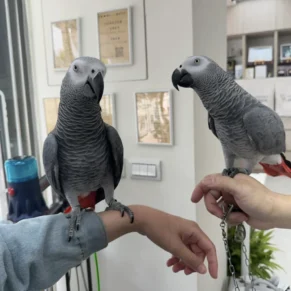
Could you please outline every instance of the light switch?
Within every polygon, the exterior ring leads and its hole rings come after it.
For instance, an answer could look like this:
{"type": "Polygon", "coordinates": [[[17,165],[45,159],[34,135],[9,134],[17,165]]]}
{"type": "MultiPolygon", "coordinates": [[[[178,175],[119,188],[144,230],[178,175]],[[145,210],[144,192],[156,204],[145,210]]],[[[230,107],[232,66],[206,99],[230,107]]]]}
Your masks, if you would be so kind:
{"type": "Polygon", "coordinates": [[[152,177],[156,177],[156,166],[154,165],[148,165],[147,174],[148,176],[152,177]]]}
{"type": "Polygon", "coordinates": [[[129,162],[131,166],[131,178],[134,179],[148,180],[157,181],[161,181],[161,161],[157,159],[145,158],[133,158],[135,159],[130,159],[129,162]]]}
{"type": "Polygon", "coordinates": [[[138,176],[139,174],[140,176],[140,165],[138,164],[133,164],[132,167],[132,175],[138,176]]]}
{"type": "Polygon", "coordinates": [[[142,176],[147,176],[148,174],[148,168],[147,170],[148,166],[149,165],[141,164],[140,165],[140,173],[138,173],[142,176]]]}

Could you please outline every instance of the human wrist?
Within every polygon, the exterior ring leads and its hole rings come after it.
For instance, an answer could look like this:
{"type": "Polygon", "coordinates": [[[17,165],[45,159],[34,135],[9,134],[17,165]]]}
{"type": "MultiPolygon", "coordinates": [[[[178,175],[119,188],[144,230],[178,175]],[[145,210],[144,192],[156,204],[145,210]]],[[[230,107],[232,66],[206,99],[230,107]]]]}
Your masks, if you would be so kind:
{"type": "Polygon", "coordinates": [[[274,228],[278,228],[291,229],[291,196],[273,192],[273,200],[272,219],[273,226],[274,228]]]}
{"type": "Polygon", "coordinates": [[[142,235],[146,235],[146,229],[148,222],[151,218],[150,211],[154,209],[151,208],[146,206],[140,205],[131,205],[130,207],[132,210],[134,214],[134,221],[132,231],[135,232],[136,232],[142,235]]]}

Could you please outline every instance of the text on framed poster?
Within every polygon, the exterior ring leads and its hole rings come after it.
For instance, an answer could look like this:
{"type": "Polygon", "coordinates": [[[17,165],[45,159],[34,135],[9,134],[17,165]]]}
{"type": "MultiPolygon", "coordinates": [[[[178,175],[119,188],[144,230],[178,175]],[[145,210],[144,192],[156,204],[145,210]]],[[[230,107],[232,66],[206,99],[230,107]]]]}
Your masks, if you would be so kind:
{"type": "Polygon", "coordinates": [[[99,43],[99,47],[100,59],[104,64],[108,66],[132,65],[132,46],[131,41],[132,37],[131,22],[131,17],[130,8],[124,8],[126,9],[115,10],[106,12],[98,13],[98,23],[99,43]]]}

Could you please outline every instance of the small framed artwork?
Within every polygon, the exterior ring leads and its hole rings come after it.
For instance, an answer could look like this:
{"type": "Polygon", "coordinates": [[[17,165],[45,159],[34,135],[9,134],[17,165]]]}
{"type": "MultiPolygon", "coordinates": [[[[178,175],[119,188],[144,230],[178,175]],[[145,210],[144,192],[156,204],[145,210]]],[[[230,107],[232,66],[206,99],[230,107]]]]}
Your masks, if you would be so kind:
{"type": "Polygon", "coordinates": [[[48,134],[53,130],[56,124],[58,116],[58,111],[60,100],[60,98],[44,98],[43,101],[44,109],[45,113],[45,117],[47,133],[48,134]]]}
{"type": "Polygon", "coordinates": [[[99,49],[99,59],[107,66],[121,66],[132,65],[133,61],[132,50],[132,35],[131,12],[131,8],[129,7],[127,8],[114,10],[103,12],[97,14],[98,29],[99,49]]]}
{"type": "Polygon", "coordinates": [[[287,44],[282,44],[280,47],[280,57],[281,61],[287,60],[291,60],[291,43],[287,44]]]}
{"type": "Polygon", "coordinates": [[[115,94],[104,94],[100,102],[101,110],[102,110],[101,113],[103,121],[108,124],[116,128],[116,119],[115,94]]]}
{"type": "Polygon", "coordinates": [[[69,67],[73,60],[81,56],[80,26],[80,18],[75,19],[59,21],[51,23],[51,27],[53,52],[53,59],[54,65],[53,67],[55,71],[66,71],[69,67]]]}
{"type": "Polygon", "coordinates": [[[139,92],[135,93],[136,121],[137,136],[137,140],[138,144],[154,145],[171,146],[173,145],[173,124],[172,91],[170,90],[163,91],[157,91],[139,92]]]}
{"type": "Polygon", "coordinates": [[[248,63],[261,62],[268,62],[273,60],[273,47],[271,46],[263,46],[261,47],[250,47],[248,51],[248,63]]]}

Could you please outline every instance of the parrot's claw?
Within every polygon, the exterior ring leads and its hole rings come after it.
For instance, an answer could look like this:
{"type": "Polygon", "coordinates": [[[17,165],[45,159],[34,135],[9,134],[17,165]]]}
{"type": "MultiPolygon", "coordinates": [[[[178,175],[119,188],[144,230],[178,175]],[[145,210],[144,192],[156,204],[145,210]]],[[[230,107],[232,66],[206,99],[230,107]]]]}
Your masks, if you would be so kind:
{"type": "Polygon", "coordinates": [[[105,211],[114,210],[119,211],[121,212],[121,216],[124,217],[124,214],[127,213],[130,219],[131,223],[135,222],[134,221],[134,214],[130,208],[126,206],[125,206],[116,200],[114,199],[112,199],[108,205],[109,205],[105,210],[105,211]]]}
{"type": "Polygon", "coordinates": [[[233,178],[238,174],[241,173],[246,175],[250,175],[250,173],[247,169],[241,168],[227,168],[229,169],[224,169],[222,173],[223,176],[227,176],[233,178]]]}
{"type": "Polygon", "coordinates": [[[78,207],[74,207],[72,211],[67,217],[67,218],[71,220],[69,222],[69,226],[68,241],[70,242],[72,239],[74,235],[75,229],[77,232],[80,228],[81,220],[82,216],[82,212],[80,206],[76,206],[78,207]]]}

